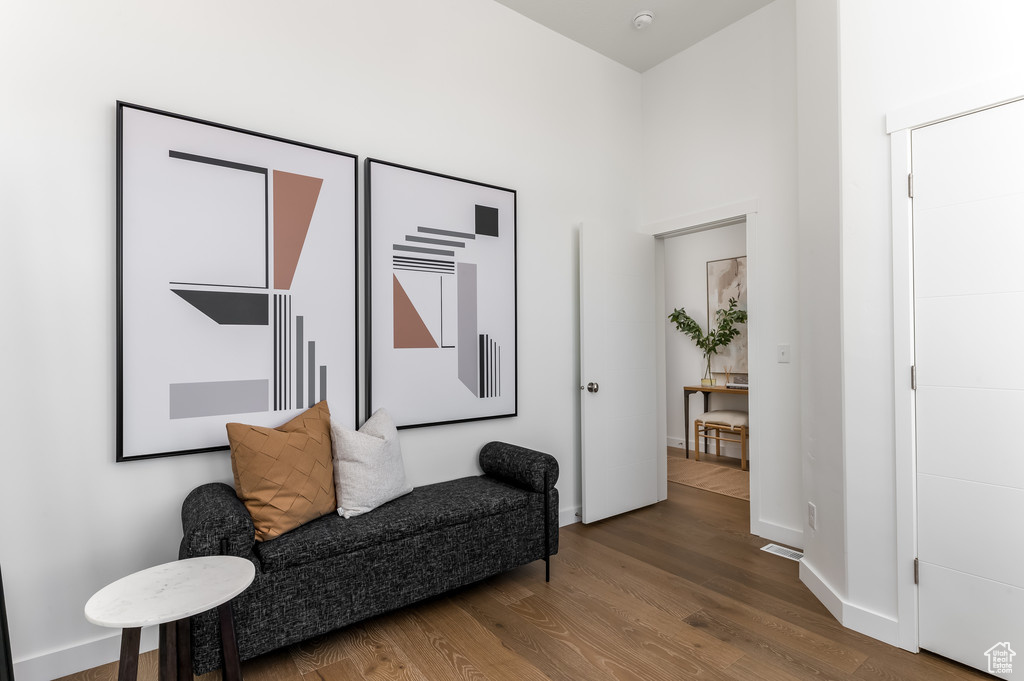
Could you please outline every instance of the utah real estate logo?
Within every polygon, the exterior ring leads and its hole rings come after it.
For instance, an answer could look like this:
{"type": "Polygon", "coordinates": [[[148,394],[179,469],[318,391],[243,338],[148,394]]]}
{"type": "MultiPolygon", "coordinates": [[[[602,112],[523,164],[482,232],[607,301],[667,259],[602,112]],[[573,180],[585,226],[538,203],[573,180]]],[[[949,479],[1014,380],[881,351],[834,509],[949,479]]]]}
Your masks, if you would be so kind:
{"type": "Polygon", "coordinates": [[[1010,646],[1010,642],[1001,642],[996,644],[984,653],[988,658],[988,673],[995,674],[1007,675],[1012,674],[1012,662],[1013,658],[1016,654],[1010,646]]]}

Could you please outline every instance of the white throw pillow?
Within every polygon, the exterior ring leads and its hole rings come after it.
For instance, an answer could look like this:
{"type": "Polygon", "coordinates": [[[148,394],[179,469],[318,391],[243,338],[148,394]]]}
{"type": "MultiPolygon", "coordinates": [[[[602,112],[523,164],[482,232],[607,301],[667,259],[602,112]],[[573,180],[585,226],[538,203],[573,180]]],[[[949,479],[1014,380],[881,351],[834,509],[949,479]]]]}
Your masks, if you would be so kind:
{"type": "Polygon", "coordinates": [[[385,503],[410,492],[413,488],[407,483],[397,429],[385,409],[378,409],[357,432],[340,426],[332,420],[331,424],[334,476],[339,515],[348,518],[365,513],[385,503]]]}

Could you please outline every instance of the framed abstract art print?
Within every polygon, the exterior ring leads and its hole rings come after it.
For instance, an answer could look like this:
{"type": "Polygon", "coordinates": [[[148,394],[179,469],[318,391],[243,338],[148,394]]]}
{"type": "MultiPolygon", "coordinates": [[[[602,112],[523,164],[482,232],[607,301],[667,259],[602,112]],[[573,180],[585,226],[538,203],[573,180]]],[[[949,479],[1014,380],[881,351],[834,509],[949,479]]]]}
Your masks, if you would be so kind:
{"type": "MultiPolygon", "coordinates": [[[[747,310],[747,291],[746,256],[707,261],[708,320],[710,325],[714,323],[717,311],[728,308],[730,298],[736,298],[739,309],[747,310]]],[[[742,324],[737,327],[740,334],[719,353],[711,355],[711,370],[718,373],[743,374],[748,373],[748,333],[746,324],[742,324]]]]}
{"type": "Polygon", "coordinates": [[[366,161],[368,276],[368,374],[370,411],[385,406],[400,428],[513,416],[517,413],[516,191],[377,160],[366,161]]]}
{"type": "Polygon", "coordinates": [[[136,105],[117,102],[117,367],[117,461],[227,449],[225,422],[242,420],[256,425],[277,426],[320,400],[328,399],[334,418],[354,426],[356,417],[356,156],[136,105]]]}

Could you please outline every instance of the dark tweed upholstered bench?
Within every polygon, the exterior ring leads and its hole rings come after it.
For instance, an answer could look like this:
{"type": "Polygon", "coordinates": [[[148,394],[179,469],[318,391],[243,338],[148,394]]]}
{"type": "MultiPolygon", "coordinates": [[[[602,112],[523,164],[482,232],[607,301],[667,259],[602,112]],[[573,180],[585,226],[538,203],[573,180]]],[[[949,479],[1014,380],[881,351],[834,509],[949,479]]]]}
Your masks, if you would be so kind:
{"type": "MultiPolygon", "coordinates": [[[[551,455],[500,442],[491,442],[481,449],[478,461],[485,474],[421,487],[366,514],[347,519],[331,513],[271,540],[257,543],[251,517],[231,486],[217,482],[196,487],[184,501],[182,511],[183,537],[179,552],[180,559],[226,553],[247,558],[256,565],[254,584],[232,602],[240,658],[244,660],[477,581],[541,558],[547,561],[558,549],[558,463],[551,455]]],[[[222,655],[217,614],[211,611],[191,618],[194,673],[202,674],[221,667],[222,655]]]]}

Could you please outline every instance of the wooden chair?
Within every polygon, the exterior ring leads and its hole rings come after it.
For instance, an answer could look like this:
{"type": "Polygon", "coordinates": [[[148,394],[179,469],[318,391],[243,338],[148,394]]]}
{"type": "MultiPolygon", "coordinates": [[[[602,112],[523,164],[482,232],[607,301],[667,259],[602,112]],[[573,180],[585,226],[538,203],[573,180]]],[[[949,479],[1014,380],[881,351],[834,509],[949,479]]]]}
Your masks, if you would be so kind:
{"type": "Polygon", "coordinates": [[[742,470],[748,470],[747,454],[749,438],[749,417],[747,411],[721,410],[705,412],[694,421],[696,460],[700,461],[700,438],[704,436],[706,449],[708,439],[714,439],[716,443],[715,456],[721,456],[721,442],[731,442],[740,444],[742,470]],[[722,432],[738,435],[738,439],[723,437],[722,432]]]}

